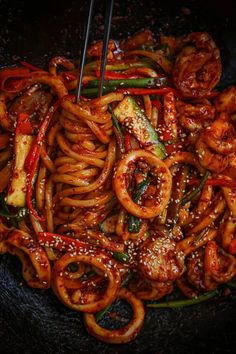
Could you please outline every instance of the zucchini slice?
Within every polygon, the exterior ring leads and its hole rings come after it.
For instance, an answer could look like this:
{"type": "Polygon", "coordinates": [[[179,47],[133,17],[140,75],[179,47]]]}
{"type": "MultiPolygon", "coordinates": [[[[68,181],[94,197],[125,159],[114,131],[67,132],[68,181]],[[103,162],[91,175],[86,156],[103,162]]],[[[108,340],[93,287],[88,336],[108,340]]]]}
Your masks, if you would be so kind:
{"type": "Polygon", "coordinates": [[[159,158],[163,159],[167,156],[164,145],[159,141],[158,136],[155,130],[152,126],[150,122],[145,115],[136,102],[135,99],[130,96],[126,96],[117,106],[113,111],[118,121],[125,126],[126,130],[135,136],[138,141],[143,148],[151,152],[159,158]]]}

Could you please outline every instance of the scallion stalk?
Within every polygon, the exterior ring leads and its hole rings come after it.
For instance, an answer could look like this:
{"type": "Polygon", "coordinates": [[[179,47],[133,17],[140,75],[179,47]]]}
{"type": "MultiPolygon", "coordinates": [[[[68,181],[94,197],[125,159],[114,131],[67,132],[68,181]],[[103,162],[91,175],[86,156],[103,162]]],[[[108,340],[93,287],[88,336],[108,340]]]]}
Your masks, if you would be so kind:
{"type": "MultiPolygon", "coordinates": [[[[143,87],[147,88],[160,87],[167,86],[167,81],[166,77],[160,77],[156,78],[141,78],[125,79],[121,79],[105,80],[104,83],[104,88],[114,87],[121,88],[127,88],[138,87],[142,88],[143,87]]],[[[87,88],[98,88],[99,84],[99,80],[95,79],[88,82],[87,88]]]]}
{"type": "MultiPolygon", "coordinates": [[[[102,319],[110,309],[112,305],[111,303],[110,305],[109,305],[105,308],[95,314],[96,322],[98,322],[102,320],[102,319]]],[[[128,283],[130,280],[132,276],[132,273],[129,271],[125,276],[121,284],[121,287],[125,287],[128,283]]]]}
{"type": "Polygon", "coordinates": [[[156,303],[150,303],[146,304],[147,307],[154,308],[176,308],[185,307],[197,304],[205,301],[218,295],[219,293],[219,291],[217,290],[213,290],[215,291],[208,292],[195,298],[191,299],[177,300],[164,302],[156,303]]]}
{"type": "MultiPolygon", "coordinates": [[[[133,200],[134,200],[135,203],[139,203],[138,202],[147,189],[149,185],[150,181],[148,177],[146,177],[143,181],[139,183],[136,189],[133,200]]],[[[128,219],[128,231],[132,233],[136,233],[139,232],[140,228],[140,218],[137,217],[133,215],[130,215],[128,219]]]]}
{"type": "Polygon", "coordinates": [[[210,174],[210,172],[208,171],[206,171],[201,180],[197,188],[195,188],[192,192],[188,194],[183,197],[182,202],[181,204],[184,205],[188,202],[192,200],[203,188],[210,174]]]}

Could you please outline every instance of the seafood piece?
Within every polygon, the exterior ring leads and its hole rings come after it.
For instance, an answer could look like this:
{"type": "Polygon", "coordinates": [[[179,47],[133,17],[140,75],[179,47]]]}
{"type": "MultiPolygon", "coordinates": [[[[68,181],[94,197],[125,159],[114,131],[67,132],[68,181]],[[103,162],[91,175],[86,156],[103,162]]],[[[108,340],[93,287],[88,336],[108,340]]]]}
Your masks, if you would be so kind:
{"type": "Polygon", "coordinates": [[[25,280],[30,287],[37,288],[46,289],[50,287],[51,279],[51,266],[46,254],[45,250],[32,238],[32,236],[20,230],[14,229],[6,241],[9,253],[15,255],[19,258],[22,263],[22,274],[25,280]]]}
{"type": "Polygon", "coordinates": [[[228,165],[229,160],[229,156],[225,156],[211,151],[207,144],[204,141],[202,135],[197,142],[195,148],[196,146],[196,152],[199,158],[199,161],[202,166],[207,169],[213,172],[220,173],[225,170],[228,165]]]}
{"type": "Polygon", "coordinates": [[[177,101],[176,104],[178,120],[181,126],[187,130],[191,132],[195,132],[201,130],[210,124],[210,122],[214,119],[215,115],[215,108],[211,105],[209,101],[205,99],[196,101],[194,104],[185,102],[180,100],[177,101]]]}
{"type": "Polygon", "coordinates": [[[184,252],[176,252],[176,243],[172,240],[166,237],[159,237],[154,240],[149,240],[142,248],[139,252],[139,268],[141,272],[145,275],[145,277],[151,280],[155,280],[161,282],[174,281],[180,277],[184,270],[184,252]]]}
{"type": "MultiPolygon", "coordinates": [[[[101,58],[102,54],[103,41],[97,41],[92,44],[91,45],[88,49],[87,53],[88,57],[92,57],[101,58]]],[[[116,50],[116,46],[114,41],[110,40],[108,46],[107,58],[108,60],[112,60],[114,58],[113,51],[116,50]]]]}
{"type": "Polygon", "coordinates": [[[217,47],[215,43],[209,34],[204,32],[194,32],[182,38],[182,45],[186,44],[177,56],[173,71],[173,80],[175,85],[185,97],[194,98],[203,97],[215,87],[220,80],[222,68],[219,49],[217,47]]]}
{"type": "Polygon", "coordinates": [[[214,102],[215,107],[218,112],[224,112],[231,113],[236,112],[236,86],[231,86],[227,88],[217,96],[214,102]]]}
{"type": "Polygon", "coordinates": [[[207,127],[203,134],[204,135],[204,139],[207,145],[213,150],[219,154],[226,155],[230,154],[231,153],[236,152],[236,133],[234,128],[232,124],[229,122],[220,117],[214,121],[209,127],[207,127]]]}
{"type": "Polygon", "coordinates": [[[118,329],[112,329],[112,330],[101,327],[96,321],[94,314],[85,313],[84,318],[85,324],[88,332],[95,336],[95,337],[108,343],[126,343],[132,340],[136,337],[143,325],[145,313],[144,307],[141,301],[134,296],[131,292],[124,288],[121,288],[118,294],[118,299],[124,300],[130,304],[133,310],[133,316],[128,324],[118,329]]]}

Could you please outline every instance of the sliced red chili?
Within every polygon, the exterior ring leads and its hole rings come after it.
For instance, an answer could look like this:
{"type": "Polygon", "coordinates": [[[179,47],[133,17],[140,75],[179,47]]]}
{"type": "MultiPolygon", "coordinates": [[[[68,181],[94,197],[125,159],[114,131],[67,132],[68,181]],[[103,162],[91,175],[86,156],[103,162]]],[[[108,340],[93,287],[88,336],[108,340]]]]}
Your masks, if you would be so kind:
{"type": "Polygon", "coordinates": [[[236,254],[236,236],[231,242],[229,246],[229,253],[234,254],[236,254]]]}
{"type": "Polygon", "coordinates": [[[174,152],[179,151],[183,149],[183,144],[180,142],[176,142],[178,143],[169,144],[165,145],[165,148],[168,155],[169,155],[174,152]]]}
{"type": "Polygon", "coordinates": [[[160,101],[158,100],[153,100],[151,101],[153,106],[155,106],[158,110],[162,110],[162,105],[160,101]]]}
{"type": "Polygon", "coordinates": [[[16,128],[16,135],[19,134],[29,135],[33,134],[34,130],[34,129],[31,123],[29,114],[25,113],[19,113],[18,116],[16,128]]]}
{"type": "MultiPolygon", "coordinates": [[[[234,180],[228,180],[221,178],[208,178],[207,182],[206,180],[206,185],[209,185],[219,187],[234,188],[236,188],[236,181],[234,180]]],[[[193,178],[189,180],[188,184],[191,185],[197,185],[199,182],[199,180],[195,178],[193,178]]]]}
{"type": "Polygon", "coordinates": [[[232,188],[236,188],[236,181],[234,180],[219,179],[221,178],[217,179],[208,179],[206,183],[207,185],[218,186],[232,188]]]}
{"type": "Polygon", "coordinates": [[[124,137],[124,139],[125,149],[126,153],[130,152],[132,148],[131,145],[131,135],[128,133],[126,133],[124,137]]]}
{"type": "Polygon", "coordinates": [[[58,101],[52,105],[48,112],[48,113],[43,121],[40,126],[36,137],[26,158],[24,166],[25,169],[28,174],[27,176],[26,197],[26,203],[28,208],[30,212],[36,219],[40,221],[44,221],[45,219],[44,217],[39,215],[37,211],[33,208],[32,201],[32,183],[37,167],[40,156],[41,148],[42,144],[44,141],[46,132],[50,122],[55,112],[59,106],[59,101],[58,101]]]}
{"type": "Polygon", "coordinates": [[[42,232],[38,233],[38,239],[39,243],[45,246],[51,247],[56,249],[60,251],[71,251],[81,249],[88,248],[92,249],[92,246],[89,244],[79,240],[65,236],[59,234],[47,232],[42,232]]]}
{"type": "MultiPolygon", "coordinates": [[[[112,79],[110,80],[115,79],[125,79],[129,78],[134,77],[134,75],[130,75],[123,73],[116,72],[114,71],[110,71],[106,70],[104,74],[104,79],[107,80],[112,79]]],[[[96,70],[96,75],[99,79],[100,77],[100,70],[96,70]]]]}
{"type": "Polygon", "coordinates": [[[42,69],[29,63],[25,61],[20,61],[20,64],[25,67],[31,70],[32,71],[43,71],[42,69]]]}
{"type": "Polygon", "coordinates": [[[161,132],[161,140],[164,142],[170,141],[172,140],[172,136],[170,130],[169,132],[168,128],[164,129],[162,129],[161,132]]]}

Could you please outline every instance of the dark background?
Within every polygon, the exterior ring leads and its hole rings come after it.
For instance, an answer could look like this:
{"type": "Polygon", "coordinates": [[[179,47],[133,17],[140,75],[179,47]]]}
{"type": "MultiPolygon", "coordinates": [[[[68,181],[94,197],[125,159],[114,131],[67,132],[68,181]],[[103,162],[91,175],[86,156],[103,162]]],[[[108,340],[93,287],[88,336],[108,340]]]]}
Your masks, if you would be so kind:
{"type": "MultiPolygon", "coordinates": [[[[51,354],[59,354],[126,353],[130,352],[137,353],[163,354],[170,353],[235,353],[236,343],[236,315],[235,296],[217,298],[193,307],[171,310],[147,310],[144,327],[136,340],[126,345],[113,346],[102,343],[87,334],[84,328],[81,315],[72,311],[61,304],[50,290],[45,291],[30,289],[24,283],[21,276],[19,260],[9,255],[5,255],[0,258],[0,353],[17,354],[36,354],[40,353],[51,354]]],[[[50,58],[61,54],[70,58],[77,58],[80,49],[83,20],[83,1],[50,0],[46,1],[11,1],[1,0],[0,5],[0,66],[15,65],[21,60],[26,60],[35,65],[46,67],[50,58]]],[[[234,1],[192,1],[141,1],[115,1],[111,33],[111,37],[116,39],[123,38],[142,28],[151,28],[157,37],[160,32],[172,35],[179,35],[194,31],[208,31],[213,37],[221,51],[224,72],[220,83],[222,87],[235,83],[236,71],[236,11],[234,1]]],[[[103,32],[103,13],[104,1],[96,1],[90,40],[101,39],[103,32]]]]}
{"type": "MultiPolygon", "coordinates": [[[[36,65],[45,67],[52,56],[61,54],[71,58],[77,58],[80,51],[81,37],[84,19],[84,1],[78,0],[36,0],[26,1],[0,0],[0,66],[17,64],[20,60],[25,59],[36,65]]],[[[178,0],[174,1],[166,0],[127,0],[123,1],[114,1],[114,6],[111,37],[116,39],[123,38],[145,27],[151,28],[156,36],[160,33],[179,35],[194,31],[208,31],[214,38],[221,50],[224,67],[224,73],[222,77],[222,82],[224,86],[235,82],[236,72],[236,20],[236,6],[234,0],[194,0],[186,1],[178,0]],[[186,15],[186,8],[190,13],[186,15]]],[[[101,39],[103,34],[103,17],[105,0],[95,0],[95,8],[90,35],[90,40],[101,39]]]]}

